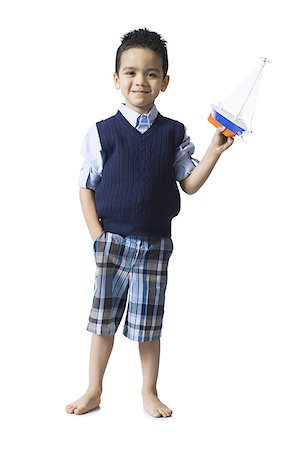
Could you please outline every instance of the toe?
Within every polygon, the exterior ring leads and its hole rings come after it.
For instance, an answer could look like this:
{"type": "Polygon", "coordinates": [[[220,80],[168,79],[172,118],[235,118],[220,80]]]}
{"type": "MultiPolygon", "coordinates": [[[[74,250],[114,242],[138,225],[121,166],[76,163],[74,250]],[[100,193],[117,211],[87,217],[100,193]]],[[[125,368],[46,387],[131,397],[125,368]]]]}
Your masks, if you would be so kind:
{"type": "Polygon", "coordinates": [[[165,410],[164,409],[160,409],[159,411],[162,417],[167,417],[167,414],[165,410]]]}
{"type": "Polygon", "coordinates": [[[68,405],[66,408],[66,412],[70,414],[72,414],[74,411],[75,407],[72,405],[68,405]]]}
{"type": "Polygon", "coordinates": [[[167,409],[165,410],[167,415],[167,417],[171,417],[172,415],[172,410],[168,409],[170,408],[165,408],[167,409]]]}

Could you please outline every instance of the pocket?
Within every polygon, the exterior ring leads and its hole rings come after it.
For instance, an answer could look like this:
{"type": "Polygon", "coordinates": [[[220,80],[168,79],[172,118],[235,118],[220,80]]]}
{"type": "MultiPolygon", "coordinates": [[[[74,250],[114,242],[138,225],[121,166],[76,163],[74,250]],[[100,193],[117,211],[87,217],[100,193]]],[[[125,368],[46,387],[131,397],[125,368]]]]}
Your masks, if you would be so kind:
{"type": "Polygon", "coordinates": [[[103,229],[102,233],[99,234],[96,238],[93,243],[93,249],[95,253],[96,250],[96,244],[100,241],[101,237],[105,234],[105,232],[103,229]]]}
{"type": "Polygon", "coordinates": [[[171,256],[173,252],[174,248],[173,241],[171,237],[167,237],[169,238],[166,238],[166,248],[168,251],[170,255],[171,256]]]}

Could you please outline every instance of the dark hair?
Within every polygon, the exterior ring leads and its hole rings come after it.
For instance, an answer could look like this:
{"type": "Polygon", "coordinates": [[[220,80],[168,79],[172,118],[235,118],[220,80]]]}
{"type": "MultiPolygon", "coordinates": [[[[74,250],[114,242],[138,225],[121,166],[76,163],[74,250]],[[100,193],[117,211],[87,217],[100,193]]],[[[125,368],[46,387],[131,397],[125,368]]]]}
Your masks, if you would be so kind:
{"type": "Polygon", "coordinates": [[[168,70],[168,60],[167,49],[166,45],[167,41],[163,39],[161,35],[157,33],[144,28],[131,31],[125,34],[122,38],[121,44],[118,49],[116,54],[115,69],[116,73],[118,73],[120,66],[120,62],[122,53],[127,50],[131,48],[148,48],[154,51],[161,57],[162,61],[162,67],[165,78],[168,70]]]}

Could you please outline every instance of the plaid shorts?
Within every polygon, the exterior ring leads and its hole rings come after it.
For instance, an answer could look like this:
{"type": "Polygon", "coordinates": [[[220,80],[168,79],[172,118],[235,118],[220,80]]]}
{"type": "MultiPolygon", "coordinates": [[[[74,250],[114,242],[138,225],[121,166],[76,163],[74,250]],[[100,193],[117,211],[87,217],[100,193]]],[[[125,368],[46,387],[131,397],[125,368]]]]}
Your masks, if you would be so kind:
{"type": "Polygon", "coordinates": [[[104,231],[94,242],[94,251],[96,263],[95,289],[92,307],[87,330],[99,335],[114,335],[120,323],[127,303],[128,305],[123,334],[133,340],[141,342],[151,341],[160,338],[164,311],[165,292],[167,283],[167,274],[168,262],[173,250],[173,246],[171,237],[155,238],[145,238],[129,236],[124,237],[118,234],[104,231]]]}

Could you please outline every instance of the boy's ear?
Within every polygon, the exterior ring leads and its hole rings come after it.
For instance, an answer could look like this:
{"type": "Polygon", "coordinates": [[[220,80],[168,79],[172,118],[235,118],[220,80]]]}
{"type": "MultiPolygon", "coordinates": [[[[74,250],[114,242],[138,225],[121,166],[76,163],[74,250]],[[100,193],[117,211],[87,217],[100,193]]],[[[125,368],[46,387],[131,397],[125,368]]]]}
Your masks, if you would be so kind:
{"type": "Polygon", "coordinates": [[[164,92],[166,90],[169,83],[170,77],[169,79],[169,75],[166,75],[163,80],[162,82],[161,91],[164,92]]]}
{"type": "Polygon", "coordinates": [[[120,82],[118,74],[115,72],[113,75],[114,82],[116,89],[120,89],[120,82]]]}

